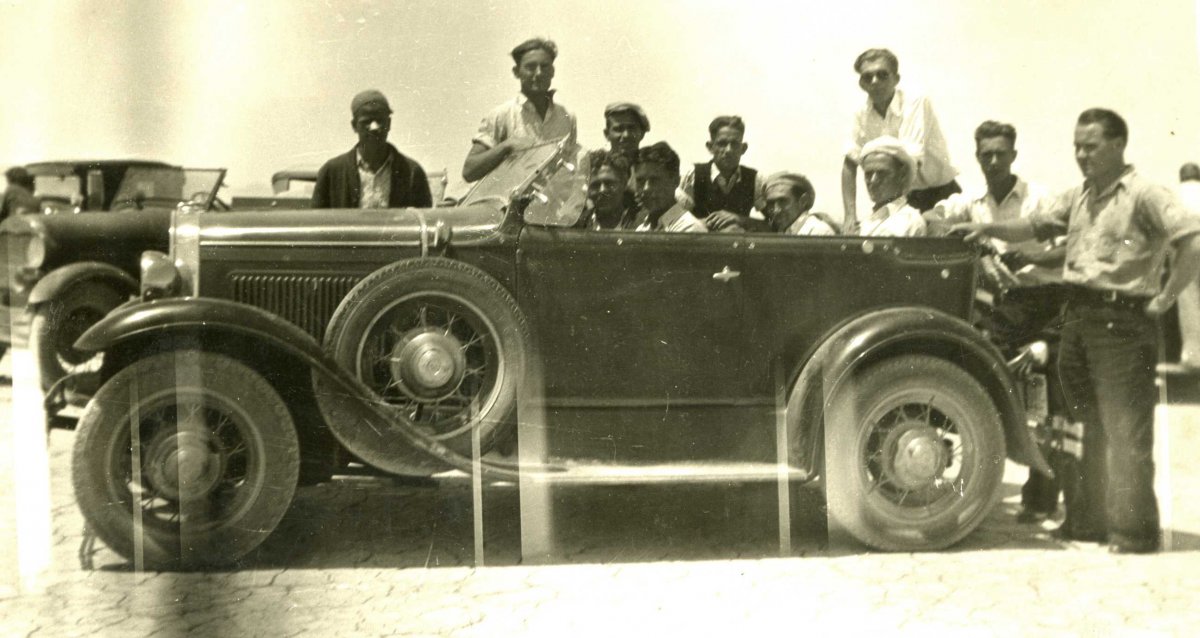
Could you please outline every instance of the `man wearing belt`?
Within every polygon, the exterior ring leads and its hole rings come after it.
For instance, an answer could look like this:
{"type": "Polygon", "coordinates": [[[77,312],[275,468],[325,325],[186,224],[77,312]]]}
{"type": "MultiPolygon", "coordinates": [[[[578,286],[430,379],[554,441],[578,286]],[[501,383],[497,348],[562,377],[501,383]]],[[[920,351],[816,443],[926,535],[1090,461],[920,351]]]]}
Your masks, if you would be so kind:
{"type": "Polygon", "coordinates": [[[889,49],[869,49],[855,60],[854,69],[859,76],[859,86],[868,96],[866,103],[855,115],[852,133],[843,164],[842,187],[844,212],[843,233],[854,234],[857,227],[857,173],[864,144],[885,135],[897,138],[909,146],[918,167],[907,197],[908,203],[920,212],[928,211],[938,202],[962,190],[956,181],[957,171],[950,162],[947,144],[929,98],[897,89],[900,78],[897,57],[889,49]]]}
{"type": "Polygon", "coordinates": [[[1153,431],[1158,334],[1156,318],[1174,304],[1181,290],[1200,273],[1200,220],[1188,214],[1169,190],[1142,179],[1123,158],[1129,132],[1123,119],[1111,110],[1090,108],[1078,117],[1074,138],[1076,160],[1085,178],[1083,184],[1064,193],[1047,208],[1019,221],[959,224],[953,230],[967,232],[967,238],[986,236],[1012,241],[1068,235],[1064,280],[1070,286],[1058,361],[1066,398],[1074,419],[1084,424],[1079,498],[1067,504],[1066,518],[1058,533],[1062,539],[1108,543],[1112,553],[1150,553],[1160,548],[1159,516],[1154,488],[1153,431]],[[1177,259],[1165,285],[1161,284],[1164,259],[1170,246],[1177,250],[1177,259]]]}

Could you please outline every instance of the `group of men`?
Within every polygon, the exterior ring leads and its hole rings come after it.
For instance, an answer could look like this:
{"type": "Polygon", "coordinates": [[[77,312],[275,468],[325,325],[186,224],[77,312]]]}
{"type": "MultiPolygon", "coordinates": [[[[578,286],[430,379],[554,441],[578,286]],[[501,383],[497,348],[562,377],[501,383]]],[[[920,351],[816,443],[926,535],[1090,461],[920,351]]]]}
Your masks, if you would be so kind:
{"type": "MultiPolygon", "coordinates": [[[[1200,274],[1200,214],[1185,209],[1169,190],[1146,182],[1123,157],[1129,133],[1124,119],[1108,109],[1089,109],[1080,115],[1075,126],[1075,154],[1084,183],[1054,198],[1012,173],[1017,134],[1011,125],[987,120],[975,130],[976,156],[988,188],[977,196],[962,195],[937,118],[928,99],[899,89],[899,60],[887,49],[869,49],[856,58],[854,68],[867,100],[856,116],[842,171],[843,216],[840,222],[811,210],[816,195],[807,177],[791,171],[764,176],[743,164],[745,124],[737,115],[716,117],[709,128],[710,161],[695,165],[682,176],[679,155],[665,142],[640,146],[651,125],[643,108],[627,101],[609,105],[604,111],[606,148],[586,153],[579,163],[588,179],[588,209],[579,224],[584,228],[680,232],[769,231],[799,235],[917,236],[950,232],[996,241],[998,249],[1017,254],[1037,283],[1058,283],[1053,297],[1011,294],[1023,322],[1061,324],[1058,376],[1071,420],[1083,426],[1082,459],[1060,478],[1079,487],[1066,502],[1066,520],[1056,533],[1065,540],[1108,543],[1111,552],[1151,552],[1159,549],[1159,518],[1153,484],[1153,424],[1159,337],[1156,320],[1200,274]],[[860,167],[873,207],[862,221],[857,215],[857,186],[860,167]],[[1175,255],[1166,281],[1163,268],[1169,252],[1175,255]]],[[[386,142],[391,110],[382,94],[369,90],[353,98],[351,123],[360,140],[354,151],[329,161],[320,171],[313,201],[317,207],[431,206],[422,168],[386,142]]],[[[532,38],[511,50],[521,93],[485,116],[464,162],[463,178],[477,181],[525,145],[576,137],[576,117],[556,101],[551,87],[558,49],[552,41],[532,38]]],[[[1046,516],[1058,507],[1058,486],[1035,473],[1025,491],[1026,521],[1046,516]]]]}

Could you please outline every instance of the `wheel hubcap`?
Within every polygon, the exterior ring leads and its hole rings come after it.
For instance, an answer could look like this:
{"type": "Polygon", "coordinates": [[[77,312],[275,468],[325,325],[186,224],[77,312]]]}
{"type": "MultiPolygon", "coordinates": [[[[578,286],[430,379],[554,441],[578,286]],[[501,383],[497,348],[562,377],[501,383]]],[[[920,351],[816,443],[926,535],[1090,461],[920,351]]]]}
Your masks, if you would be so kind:
{"type": "Polygon", "coordinates": [[[892,467],[897,484],[906,489],[917,489],[928,486],[941,476],[948,465],[948,450],[939,438],[935,429],[927,427],[916,427],[906,430],[897,438],[892,467]]]}
{"type": "Polygon", "coordinates": [[[206,431],[181,431],[165,433],[155,439],[145,457],[145,473],[154,490],[166,498],[179,501],[200,498],[211,492],[216,486],[222,473],[223,464],[218,442],[206,431]]]}
{"type": "Polygon", "coordinates": [[[421,329],[411,332],[393,346],[391,360],[391,373],[399,382],[402,390],[414,398],[425,400],[433,400],[447,397],[455,391],[462,380],[466,369],[466,362],[461,342],[451,334],[421,329]]]}

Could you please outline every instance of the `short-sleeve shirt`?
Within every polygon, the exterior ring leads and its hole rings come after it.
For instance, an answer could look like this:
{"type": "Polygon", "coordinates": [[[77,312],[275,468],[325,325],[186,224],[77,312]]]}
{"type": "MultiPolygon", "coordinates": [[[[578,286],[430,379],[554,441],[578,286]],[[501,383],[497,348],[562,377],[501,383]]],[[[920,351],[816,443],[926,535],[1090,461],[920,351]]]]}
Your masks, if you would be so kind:
{"type": "MultiPolygon", "coordinates": [[[[1046,205],[1049,198],[1048,193],[1043,189],[1018,177],[1016,183],[1002,201],[998,202],[985,187],[982,194],[970,195],[962,193],[956,193],[936,205],[933,211],[948,223],[972,222],[977,223],[988,223],[1026,218],[1046,205]]],[[[1038,250],[1043,247],[1036,239],[1011,245],[1001,240],[991,239],[992,243],[1002,252],[1009,250],[1038,250]]]]}
{"type": "Polygon", "coordinates": [[[866,104],[855,115],[852,133],[845,155],[854,162],[859,164],[862,147],[868,142],[882,136],[896,137],[909,145],[918,165],[917,175],[912,186],[913,191],[944,185],[955,179],[957,172],[951,164],[947,144],[929,99],[924,96],[906,94],[897,88],[884,116],[880,116],[868,97],[866,104]]]}
{"type": "Polygon", "coordinates": [[[505,102],[495,108],[484,117],[475,136],[472,140],[490,149],[510,138],[515,139],[528,138],[538,142],[545,142],[557,140],[567,137],[571,143],[575,143],[577,134],[576,117],[564,107],[554,101],[552,97],[544,119],[540,117],[534,104],[522,93],[515,98],[505,102]]]}
{"type": "Polygon", "coordinates": [[[873,211],[869,218],[860,225],[860,234],[864,236],[883,237],[887,236],[896,237],[917,237],[926,235],[926,223],[919,211],[908,205],[906,197],[901,197],[873,211]]]}
{"type": "Polygon", "coordinates": [[[1160,290],[1163,266],[1169,244],[1188,236],[1200,233],[1200,217],[1188,213],[1171,191],[1142,179],[1130,165],[1120,177],[1102,192],[1095,192],[1086,182],[1060,195],[1045,209],[1031,215],[1030,220],[1039,240],[1064,234],[1068,237],[1063,275],[1064,281],[1100,290],[1149,297],[1156,295],[1160,290]]]}

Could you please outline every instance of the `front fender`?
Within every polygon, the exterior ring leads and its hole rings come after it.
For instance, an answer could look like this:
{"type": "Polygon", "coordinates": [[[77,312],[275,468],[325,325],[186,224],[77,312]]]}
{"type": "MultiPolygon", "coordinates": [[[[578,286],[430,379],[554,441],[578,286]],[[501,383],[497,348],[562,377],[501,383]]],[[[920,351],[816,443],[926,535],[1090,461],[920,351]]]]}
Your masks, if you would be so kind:
{"type": "Polygon", "coordinates": [[[1015,387],[1015,382],[1000,353],[989,341],[967,322],[937,310],[919,307],[903,307],[873,311],[849,321],[824,340],[802,369],[788,403],[789,427],[793,461],[809,472],[816,470],[818,454],[823,443],[823,415],[851,375],[880,360],[899,354],[928,354],[950,360],[970,372],[985,388],[999,411],[1004,425],[1008,457],[1050,475],[1051,470],[1038,449],[1025,422],[1025,411],[1015,387]]]}
{"type": "MultiPolygon", "coordinates": [[[[398,438],[409,445],[398,451],[411,466],[429,465],[429,457],[468,473],[473,471],[471,459],[461,455],[419,431],[411,422],[392,413],[363,384],[331,358],[311,336],[298,327],[271,313],[256,307],[232,301],[212,298],[169,298],[143,303],[132,303],[118,308],[87,330],[75,343],[76,348],[85,351],[103,351],[133,339],[161,334],[202,331],[211,334],[234,334],[248,337],[272,347],[310,367],[313,373],[322,376],[343,396],[354,402],[354,414],[369,417],[374,435],[398,438]]],[[[484,461],[482,465],[492,476],[515,479],[516,469],[484,461]]],[[[356,441],[336,427],[329,427],[332,433],[351,453],[356,453],[356,441]]]]}
{"type": "Polygon", "coordinates": [[[113,285],[120,291],[134,293],[138,290],[138,281],[124,271],[110,264],[93,261],[73,263],[56,269],[37,281],[29,296],[27,305],[32,306],[54,300],[71,287],[83,281],[99,281],[113,285]]]}

